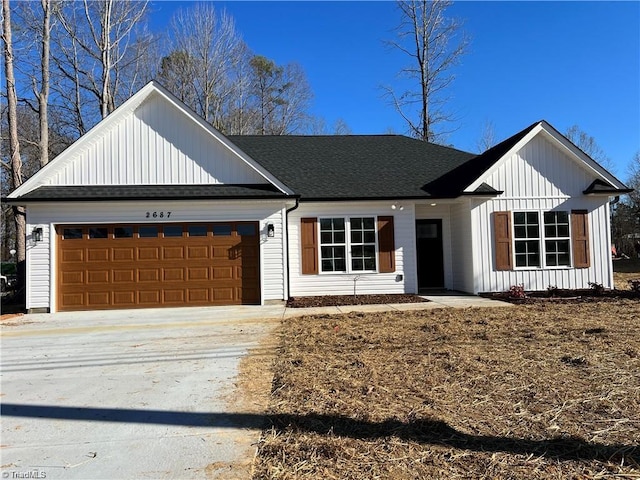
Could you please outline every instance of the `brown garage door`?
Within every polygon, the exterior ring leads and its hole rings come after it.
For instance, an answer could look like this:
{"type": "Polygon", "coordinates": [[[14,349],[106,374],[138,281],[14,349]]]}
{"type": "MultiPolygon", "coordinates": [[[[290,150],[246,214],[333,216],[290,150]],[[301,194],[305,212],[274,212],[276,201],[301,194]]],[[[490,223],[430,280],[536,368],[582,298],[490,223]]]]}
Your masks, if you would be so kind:
{"type": "Polygon", "coordinates": [[[129,225],[57,225],[58,247],[58,311],[181,306],[260,304],[259,258],[259,239],[258,224],[254,222],[231,222],[227,223],[188,223],[129,225]]]}

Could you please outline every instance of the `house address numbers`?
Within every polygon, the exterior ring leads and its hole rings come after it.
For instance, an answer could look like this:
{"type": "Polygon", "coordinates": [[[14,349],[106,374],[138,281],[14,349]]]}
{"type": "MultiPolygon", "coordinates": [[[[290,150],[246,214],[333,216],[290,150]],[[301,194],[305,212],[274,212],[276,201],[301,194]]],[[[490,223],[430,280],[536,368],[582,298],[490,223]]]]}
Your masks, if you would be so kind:
{"type": "Polygon", "coordinates": [[[170,211],[152,211],[154,212],[147,211],[145,217],[146,218],[170,218],[172,212],[170,211]]]}

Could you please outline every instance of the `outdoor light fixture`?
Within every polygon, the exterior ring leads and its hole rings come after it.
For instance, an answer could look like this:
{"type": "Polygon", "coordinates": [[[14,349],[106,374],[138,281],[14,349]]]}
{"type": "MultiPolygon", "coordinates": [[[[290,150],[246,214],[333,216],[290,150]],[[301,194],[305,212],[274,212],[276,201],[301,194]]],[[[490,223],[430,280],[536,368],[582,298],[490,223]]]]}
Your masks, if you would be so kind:
{"type": "Polygon", "coordinates": [[[43,229],[40,227],[35,227],[32,232],[33,241],[36,243],[40,242],[43,238],[43,229]]]}
{"type": "Polygon", "coordinates": [[[391,209],[394,210],[399,209],[400,211],[404,210],[404,206],[400,205],[398,205],[394,203],[394,204],[391,205],[391,209]]]}
{"type": "Polygon", "coordinates": [[[267,225],[267,236],[270,237],[274,237],[275,235],[275,229],[274,225],[270,223],[270,224],[267,225]]]}

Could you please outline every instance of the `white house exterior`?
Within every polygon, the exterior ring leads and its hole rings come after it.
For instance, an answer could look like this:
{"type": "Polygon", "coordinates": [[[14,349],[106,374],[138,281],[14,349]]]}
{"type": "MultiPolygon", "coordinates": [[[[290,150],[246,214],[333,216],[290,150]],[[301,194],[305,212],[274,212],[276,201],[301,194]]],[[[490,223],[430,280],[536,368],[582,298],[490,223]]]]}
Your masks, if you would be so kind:
{"type": "Polygon", "coordinates": [[[398,136],[296,137],[225,137],[204,122],[159,85],[150,83],[15,191],[6,200],[27,207],[27,308],[31,311],[47,311],[194,305],[213,305],[280,301],[297,296],[361,293],[416,293],[429,287],[474,293],[506,290],[519,283],[529,290],[542,290],[552,285],[564,288],[586,288],[591,281],[613,288],[609,219],[609,198],[630,190],[542,120],[479,156],[398,136]]]}

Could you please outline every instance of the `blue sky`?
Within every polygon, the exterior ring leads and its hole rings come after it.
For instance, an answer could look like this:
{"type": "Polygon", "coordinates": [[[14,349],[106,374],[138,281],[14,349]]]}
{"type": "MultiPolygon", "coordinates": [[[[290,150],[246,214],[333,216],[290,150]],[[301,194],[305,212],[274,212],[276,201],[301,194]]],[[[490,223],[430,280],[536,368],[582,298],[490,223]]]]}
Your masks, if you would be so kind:
{"type": "MultiPolygon", "coordinates": [[[[616,176],[625,179],[628,162],[640,148],[640,2],[479,2],[456,2],[448,12],[463,21],[466,34],[471,38],[469,50],[455,70],[456,79],[450,89],[449,109],[457,116],[456,131],[449,135],[447,143],[464,150],[476,151],[476,145],[486,121],[493,123],[497,140],[502,140],[540,119],[545,119],[563,133],[575,123],[594,138],[614,163],[616,176]]],[[[313,113],[324,118],[330,127],[338,118],[345,120],[354,134],[405,133],[406,127],[399,115],[382,98],[381,85],[397,83],[396,72],[409,60],[382,42],[393,38],[399,15],[394,2],[310,2],[232,1],[213,3],[218,9],[224,9],[234,17],[237,29],[252,50],[281,64],[297,61],[304,69],[314,93],[313,113]]],[[[172,12],[179,8],[188,8],[189,2],[157,1],[152,6],[151,27],[154,32],[167,27],[172,12]]]]}

